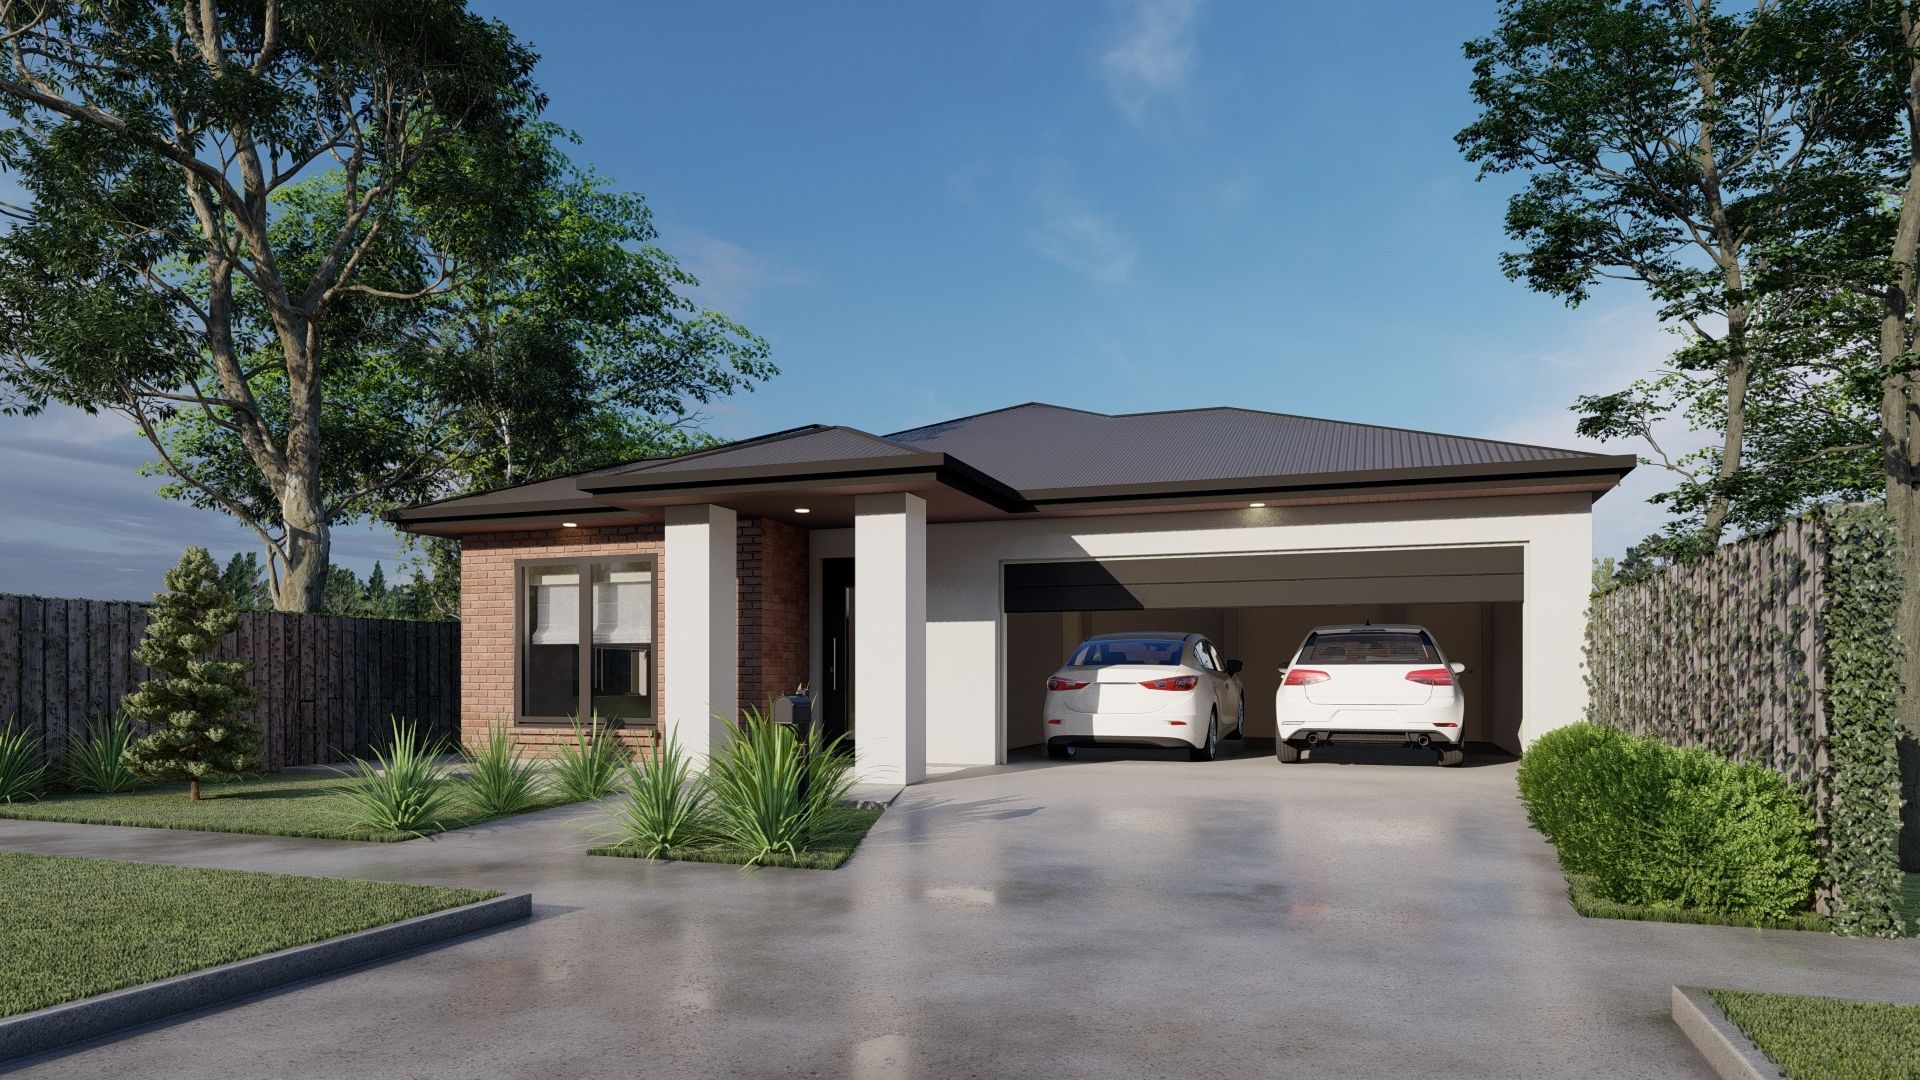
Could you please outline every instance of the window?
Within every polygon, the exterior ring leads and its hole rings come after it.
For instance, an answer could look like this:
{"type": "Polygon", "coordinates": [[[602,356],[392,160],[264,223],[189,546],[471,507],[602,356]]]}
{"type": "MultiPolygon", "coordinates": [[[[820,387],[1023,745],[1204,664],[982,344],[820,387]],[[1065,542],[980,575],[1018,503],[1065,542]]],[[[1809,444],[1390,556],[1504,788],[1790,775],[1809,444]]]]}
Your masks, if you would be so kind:
{"type": "Polygon", "coordinates": [[[1179,665],[1185,642],[1178,639],[1136,639],[1096,638],[1083,643],[1072,658],[1069,666],[1104,666],[1122,664],[1179,665]]]}
{"type": "Polygon", "coordinates": [[[1215,671],[1221,670],[1221,666],[1209,643],[1203,640],[1195,643],[1195,655],[1199,664],[1204,670],[1215,671]]]}
{"type": "Polygon", "coordinates": [[[1417,631],[1368,631],[1362,630],[1311,634],[1304,646],[1300,658],[1301,663],[1328,664],[1396,664],[1438,663],[1440,659],[1438,651],[1431,639],[1417,631]]]}
{"type": "Polygon", "coordinates": [[[528,563],[521,565],[519,719],[535,722],[562,722],[597,715],[603,722],[645,720],[653,718],[655,574],[651,558],[528,563]]]}

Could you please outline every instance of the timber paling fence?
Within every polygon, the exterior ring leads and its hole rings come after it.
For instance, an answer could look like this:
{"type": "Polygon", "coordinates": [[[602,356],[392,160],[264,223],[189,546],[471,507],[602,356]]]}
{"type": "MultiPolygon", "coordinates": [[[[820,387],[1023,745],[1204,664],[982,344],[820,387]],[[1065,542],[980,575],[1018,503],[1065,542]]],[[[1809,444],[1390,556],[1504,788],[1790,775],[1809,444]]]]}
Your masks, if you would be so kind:
{"type": "MultiPolygon", "coordinates": [[[[247,612],[213,655],[254,662],[248,677],[258,699],[250,717],[264,731],[263,766],[268,769],[336,762],[348,754],[364,755],[387,731],[390,715],[414,720],[428,736],[454,737],[459,709],[459,623],[364,619],[272,612],[247,612]]],[[[0,594],[0,731],[9,724],[39,738],[49,754],[60,755],[70,734],[84,731],[89,721],[117,715],[122,698],[150,674],[130,656],[146,631],[149,604],[0,594]]]]}
{"type": "Polygon", "coordinates": [[[1900,650],[1893,619],[1901,591],[1897,544],[1884,507],[1865,505],[1827,507],[1595,598],[1589,612],[1585,655],[1589,690],[1588,720],[1623,731],[1773,769],[1804,793],[1815,818],[1826,870],[1817,903],[1843,933],[1897,933],[1901,841],[1898,702],[1900,650]]]}

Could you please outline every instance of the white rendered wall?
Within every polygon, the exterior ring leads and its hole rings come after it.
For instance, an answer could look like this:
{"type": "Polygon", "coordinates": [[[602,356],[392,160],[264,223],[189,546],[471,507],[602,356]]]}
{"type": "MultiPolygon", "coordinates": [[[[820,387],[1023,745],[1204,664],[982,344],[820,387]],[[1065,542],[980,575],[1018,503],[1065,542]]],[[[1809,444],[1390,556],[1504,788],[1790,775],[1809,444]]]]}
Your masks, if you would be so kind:
{"type": "MultiPolygon", "coordinates": [[[[1547,730],[1578,720],[1586,707],[1581,650],[1591,575],[1591,498],[1585,493],[1051,519],[1010,520],[926,526],[925,761],[940,764],[985,764],[1003,761],[1004,637],[1000,608],[1001,566],[1008,562],[1189,555],[1521,545],[1526,550],[1522,629],[1523,678],[1521,736],[1527,743],[1547,730]]],[[[815,583],[822,558],[855,555],[852,530],[821,530],[812,534],[815,583]]],[[[857,700],[863,737],[870,714],[862,697],[857,700]]],[[[863,644],[869,628],[862,621],[855,632],[863,644]]],[[[819,679],[818,645],[815,641],[814,678],[819,679]]]]}
{"type": "Polygon", "coordinates": [[[669,507],[666,512],[663,580],[665,625],[672,629],[663,660],[666,732],[698,763],[703,762],[725,732],[723,717],[734,718],[737,707],[737,515],[732,509],[704,504],[669,507]]]}
{"type": "Polygon", "coordinates": [[[925,777],[927,760],[928,554],[924,499],[908,493],[856,495],[854,530],[854,681],[856,770],[866,782],[894,784],[916,783],[925,777]]]}

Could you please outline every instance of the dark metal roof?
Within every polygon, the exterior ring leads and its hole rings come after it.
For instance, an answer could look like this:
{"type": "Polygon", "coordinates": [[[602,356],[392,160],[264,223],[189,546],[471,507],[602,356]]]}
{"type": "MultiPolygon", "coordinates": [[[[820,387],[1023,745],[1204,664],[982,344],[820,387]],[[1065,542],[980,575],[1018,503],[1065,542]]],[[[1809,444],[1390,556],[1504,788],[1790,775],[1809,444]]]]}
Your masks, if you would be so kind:
{"type": "Polygon", "coordinates": [[[811,425],[669,458],[648,459],[580,474],[393,511],[388,518],[404,525],[611,512],[619,496],[632,508],[646,494],[656,506],[686,492],[914,475],[961,492],[1003,513],[1182,499],[1190,502],[1253,492],[1433,491],[1447,484],[1455,490],[1533,489],[1605,491],[1635,466],[1635,458],[1237,408],[1215,408],[1109,415],[1036,402],[879,436],[841,426],[811,425]]]}
{"type": "Polygon", "coordinates": [[[890,434],[889,442],[951,454],[1029,495],[1045,491],[1365,472],[1608,460],[1605,456],[1585,452],[1235,408],[1216,408],[1113,415],[1033,403],[890,434]]]}

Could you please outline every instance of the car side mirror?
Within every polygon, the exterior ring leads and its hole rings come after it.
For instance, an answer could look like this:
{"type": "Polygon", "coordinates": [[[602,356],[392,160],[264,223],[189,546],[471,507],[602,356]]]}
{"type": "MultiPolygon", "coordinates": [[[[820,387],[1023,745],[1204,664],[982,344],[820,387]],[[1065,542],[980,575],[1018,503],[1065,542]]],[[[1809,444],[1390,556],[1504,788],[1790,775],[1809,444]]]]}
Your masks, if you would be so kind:
{"type": "Polygon", "coordinates": [[[1225,663],[1225,671],[1229,676],[1237,675],[1244,669],[1244,665],[1242,661],[1238,659],[1228,659],[1225,663]]]}
{"type": "Polygon", "coordinates": [[[1468,673],[1466,665],[1462,662],[1455,661],[1449,664],[1449,668],[1457,675],[1468,673]]]}

